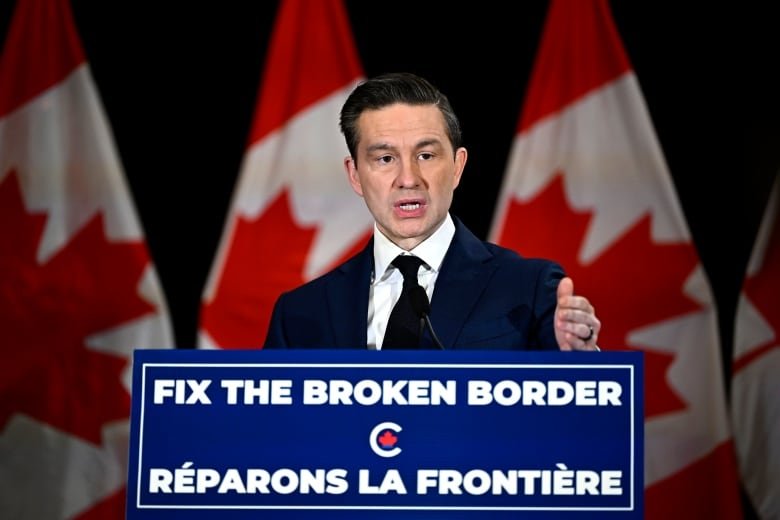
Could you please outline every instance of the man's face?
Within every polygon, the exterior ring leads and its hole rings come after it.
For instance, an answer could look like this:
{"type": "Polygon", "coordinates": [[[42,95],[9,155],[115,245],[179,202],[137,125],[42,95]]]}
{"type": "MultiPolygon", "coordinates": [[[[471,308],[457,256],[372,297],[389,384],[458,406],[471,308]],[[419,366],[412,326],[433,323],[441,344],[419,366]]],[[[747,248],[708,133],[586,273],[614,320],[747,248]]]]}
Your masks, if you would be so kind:
{"type": "Polygon", "coordinates": [[[433,105],[415,106],[395,104],[384,108],[363,112],[358,120],[359,140],[354,161],[350,156],[345,159],[345,167],[353,190],[364,199],[381,232],[402,249],[410,250],[431,235],[444,220],[452,202],[454,190],[459,183],[467,158],[465,147],[454,151],[446,133],[444,119],[437,107],[433,105]]]}

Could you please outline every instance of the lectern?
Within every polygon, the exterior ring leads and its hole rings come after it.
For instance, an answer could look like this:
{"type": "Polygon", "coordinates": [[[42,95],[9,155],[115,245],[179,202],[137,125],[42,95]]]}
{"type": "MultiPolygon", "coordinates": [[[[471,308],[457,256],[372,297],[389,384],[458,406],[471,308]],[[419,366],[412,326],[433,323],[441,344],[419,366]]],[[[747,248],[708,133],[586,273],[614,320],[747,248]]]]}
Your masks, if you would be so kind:
{"type": "Polygon", "coordinates": [[[134,355],[130,452],[127,495],[127,519],[384,519],[643,518],[643,369],[641,352],[379,351],[335,349],[270,351],[218,350],[137,350],[134,355]]]}

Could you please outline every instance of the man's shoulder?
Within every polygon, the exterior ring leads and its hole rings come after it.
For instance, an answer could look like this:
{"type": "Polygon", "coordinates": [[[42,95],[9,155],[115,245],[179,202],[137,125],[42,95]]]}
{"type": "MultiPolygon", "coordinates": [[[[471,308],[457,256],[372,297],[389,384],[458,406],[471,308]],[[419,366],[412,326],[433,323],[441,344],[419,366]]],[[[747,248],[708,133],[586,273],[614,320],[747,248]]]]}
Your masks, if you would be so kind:
{"type": "Polygon", "coordinates": [[[302,296],[307,297],[311,297],[316,293],[322,291],[331,284],[349,279],[351,275],[358,275],[364,271],[365,251],[362,251],[328,271],[292,289],[285,291],[285,295],[296,297],[302,296]]]}
{"type": "Polygon", "coordinates": [[[535,268],[540,269],[559,266],[557,262],[548,258],[525,256],[515,250],[490,242],[483,242],[485,247],[494,257],[500,263],[512,266],[527,268],[535,268]]]}

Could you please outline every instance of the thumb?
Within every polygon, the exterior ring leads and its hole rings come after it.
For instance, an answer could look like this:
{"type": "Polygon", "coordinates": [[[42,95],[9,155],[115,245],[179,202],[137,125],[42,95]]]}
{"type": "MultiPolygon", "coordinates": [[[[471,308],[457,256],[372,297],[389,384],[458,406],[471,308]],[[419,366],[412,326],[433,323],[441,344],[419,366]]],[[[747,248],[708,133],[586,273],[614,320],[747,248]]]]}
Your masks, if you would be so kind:
{"type": "Polygon", "coordinates": [[[573,287],[573,280],[569,277],[563,277],[559,283],[557,290],[557,296],[558,300],[566,296],[573,296],[574,292],[573,287]]]}

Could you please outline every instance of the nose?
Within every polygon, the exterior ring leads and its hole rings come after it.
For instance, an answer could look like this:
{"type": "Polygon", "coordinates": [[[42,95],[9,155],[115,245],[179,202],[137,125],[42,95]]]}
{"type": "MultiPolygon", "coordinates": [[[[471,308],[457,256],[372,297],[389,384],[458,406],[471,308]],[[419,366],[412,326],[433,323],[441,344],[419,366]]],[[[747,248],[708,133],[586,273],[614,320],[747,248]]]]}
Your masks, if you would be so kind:
{"type": "Polygon", "coordinates": [[[401,165],[399,172],[396,178],[396,186],[403,188],[414,188],[420,185],[421,181],[420,168],[416,161],[403,161],[401,165]]]}

